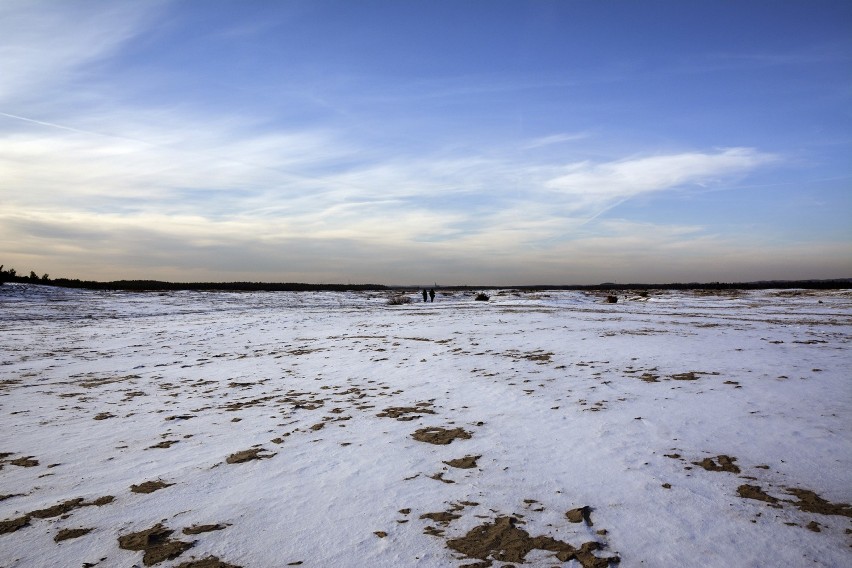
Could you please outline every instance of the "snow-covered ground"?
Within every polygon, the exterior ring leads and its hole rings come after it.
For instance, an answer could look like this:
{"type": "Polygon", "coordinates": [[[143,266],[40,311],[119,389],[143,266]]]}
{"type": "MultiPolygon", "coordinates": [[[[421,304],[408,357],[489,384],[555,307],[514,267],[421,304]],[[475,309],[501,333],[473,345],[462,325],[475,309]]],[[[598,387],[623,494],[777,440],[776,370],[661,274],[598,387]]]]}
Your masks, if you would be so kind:
{"type": "Polygon", "coordinates": [[[0,287],[0,567],[97,566],[389,567],[410,566],[608,566],[617,556],[626,567],[851,566],[852,558],[852,419],[852,295],[848,292],[768,291],[733,293],[652,292],[646,297],[630,295],[608,305],[603,296],[577,292],[495,293],[488,302],[476,302],[470,294],[438,295],[434,304],[388,305],[386,293],[133,293],[84,291],[10,284],[0,287]]]}

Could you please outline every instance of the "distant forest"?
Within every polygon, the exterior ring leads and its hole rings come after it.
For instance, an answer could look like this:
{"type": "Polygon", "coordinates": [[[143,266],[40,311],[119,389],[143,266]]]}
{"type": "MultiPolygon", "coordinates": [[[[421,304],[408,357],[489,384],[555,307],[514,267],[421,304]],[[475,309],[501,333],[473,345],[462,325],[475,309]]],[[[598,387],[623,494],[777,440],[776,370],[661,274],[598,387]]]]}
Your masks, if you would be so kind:
{"type": "MultiPolygon", "coordinates": [[[[153,280],[122,280],[105,282],[63,278],[51,279],[47,273],[40,276],[33,270],[27,276],[18,274],[14,268],[6,269],[0,264],[0,286],[6,282],[13,282],[98,290],[151,291],[178,291],[185,290],[208,291],[371,291],[411,289],[413,286],[392,286],[376,284],[324,284],[245,282],[168,282],[153,280]]],[[[598,291],[637,290],[695,290],[803,289],[852,289],[852,278],[817,280],[783,280],[744,282],[676,283],[605,283],[593,285],[478,286],[439,286],[443,290],[492,290],[496,289],[535,290],[575,290],[598,291]]]]}
{"type": "Polygon", "coordinates": [[[0,284],[7,282],[15,282],[46,285],[62,287],[102,290],[149,291],[172,291],[187,290],[210,291],[214,290],[233,291],[356,291],[389,289],[385,286],[376,284],[323,284],[289,283],[238,282],[168,282],[152,280],[123,280],[103,282],[98,281],[62,278],[50,278],[49,274],[38,275],[35,271],[31,271],[29,276],[19,275],[14,268],[5,270],[4,265],[0,265],[0,284]]]}

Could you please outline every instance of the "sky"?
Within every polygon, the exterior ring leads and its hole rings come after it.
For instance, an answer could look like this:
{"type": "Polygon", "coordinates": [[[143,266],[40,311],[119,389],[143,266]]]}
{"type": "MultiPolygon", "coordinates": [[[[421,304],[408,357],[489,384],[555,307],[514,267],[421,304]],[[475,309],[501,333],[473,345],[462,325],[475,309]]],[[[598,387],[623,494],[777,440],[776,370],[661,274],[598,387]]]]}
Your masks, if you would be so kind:
{"type": "Polygon", "coordinates": [[[852,277],[852,1],[702,1],[306,0],[294,1],[152,0],[140,1],[0,0],[0,263],[21,273],[101,280],[240,281],[468,285],[706,282],[852,277]]]}

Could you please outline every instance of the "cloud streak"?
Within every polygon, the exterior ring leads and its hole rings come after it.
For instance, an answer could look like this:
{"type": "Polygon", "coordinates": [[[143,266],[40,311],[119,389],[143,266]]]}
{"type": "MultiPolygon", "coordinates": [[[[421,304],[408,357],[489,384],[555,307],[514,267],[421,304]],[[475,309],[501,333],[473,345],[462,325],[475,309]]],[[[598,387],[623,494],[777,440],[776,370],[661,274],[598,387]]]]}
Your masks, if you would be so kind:
{"type": "Polygon", "coordinates": [[[529,150],[555,145],[582,140],[589,138],[591,134],[587,132],[578,132],[574,133],[563,133],[550,135],[534,139],[522,145],[522,148],[529,150]]]}
{"type": "Polygon", "coordinates": [[[686,185],[702,186],[713,183],[724,177],[747,172],[776,160],[776,156],[748,148],[730,148],[711,153],[693,152],[633,158],[598,164],[585,162],[570,165],[565,168],[567,172],[547,182],[547,187],[567,195],[574,195],[594,199],[619,199],[666,190],[686,185]]]}

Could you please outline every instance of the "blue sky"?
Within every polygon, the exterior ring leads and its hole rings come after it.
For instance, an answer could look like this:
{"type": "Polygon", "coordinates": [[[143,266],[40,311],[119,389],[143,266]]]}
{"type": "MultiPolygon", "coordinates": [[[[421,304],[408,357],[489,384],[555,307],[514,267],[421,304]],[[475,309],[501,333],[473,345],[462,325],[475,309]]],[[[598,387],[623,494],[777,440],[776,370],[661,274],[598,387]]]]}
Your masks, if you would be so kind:
{"type": "Polygon", "coordinates": [[[70,1],[4,0],[0,5],[0,262],[21,272],[96,279],[237,280],[419,284],[570,284],[852,277],[852,3],[844,1],[263,1],[70,1]]]}

